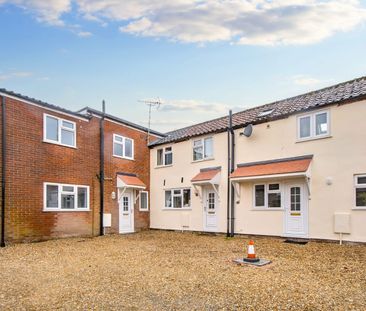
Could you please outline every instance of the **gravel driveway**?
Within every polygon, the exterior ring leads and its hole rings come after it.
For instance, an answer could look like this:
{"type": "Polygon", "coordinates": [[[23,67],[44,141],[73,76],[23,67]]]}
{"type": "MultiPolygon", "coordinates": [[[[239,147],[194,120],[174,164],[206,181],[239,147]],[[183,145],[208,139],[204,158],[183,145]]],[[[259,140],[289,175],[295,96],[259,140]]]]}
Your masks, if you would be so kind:
{"type": "Polygon", "coordinates": [[[207,236],[190,233],[147,231],[141,233],[123,236],[108,236],[91,239],[68,239],[29,244],[14,245],[0,250],[0,309],[84,310],[88,309],[141,310],[287,310],[366,310],[366,245],[342,245],[312,242],[305,245],[288,244],[277,238],[256,238],[257,254],[274,262],[262,268],[232,264],[232,260],[243,256],[243,245],[249,241],[243,237],[227,239],[223,236],[207,236]]]}

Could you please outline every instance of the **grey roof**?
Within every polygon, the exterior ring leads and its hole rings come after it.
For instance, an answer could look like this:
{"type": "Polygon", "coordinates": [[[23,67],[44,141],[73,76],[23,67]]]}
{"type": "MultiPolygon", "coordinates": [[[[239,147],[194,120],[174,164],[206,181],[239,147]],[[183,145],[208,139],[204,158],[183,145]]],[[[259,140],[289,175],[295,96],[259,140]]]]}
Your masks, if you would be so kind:
{"type": "MultiPolygon", "coordinates": [[[[144,127],[134,123],[117,117],[109,114],[105,114],[105,117],[112,120],[125,125],[138,129],[145,132],[148,132],[148,128],[144,127]]],[[[79,110],[79,113],[84,112],[94,114],[100,116],[102,115],[102,112],[98,110],[88,107],[82,108],[84,109],[79,110]]],[[[163,137],[166,135],[159,132],[150,129],[150,134],[161,137],[163,137]]]]}
{"type": "MultiPolygon", "coordinates": [[[[257,124],[284,118],[292,114],[334,104],[341,104],[366,98],[366,76],[307,93],[286,99],[255,107],[233,114],[233,128],[243,127],[249,124],[257,124]],[[274,110],[263,116],[259,114],[270,110],[274,110]]],[[[228,116],[215,119],[166,133],[166,136],[153,142],[149,146],[151,147],[167,143],[176,142],[186,140],[192,137],[198,136],[210,133],[217,133],[226,131],[228,126],[228,116]]]]}
{"type": "Polygon", "coordinates": [[[18,98],[44,107],[62,112],[87,119],[88,119],[88,117],[78,112],[76,112],[63,108],[59,106],[48,103],[34,98],[30,97],[4,89],[5,88],[0,88],[0,93],[1,93],[18,98]]]}

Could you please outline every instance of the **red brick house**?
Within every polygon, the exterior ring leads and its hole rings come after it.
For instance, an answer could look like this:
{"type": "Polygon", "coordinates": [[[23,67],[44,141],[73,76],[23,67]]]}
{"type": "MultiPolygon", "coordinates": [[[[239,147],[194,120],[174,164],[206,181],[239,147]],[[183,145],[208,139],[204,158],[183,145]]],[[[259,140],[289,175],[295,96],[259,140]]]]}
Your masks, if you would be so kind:
{"type": "MultiPolygon", "coordinates": [[[[102,233],[121,233],[137,231],[149,227],[149,150],[147,146],[148,129],[110,115],[104,115],[104,148],[100,149],[101,137],[101,120],[104,113],[88,108],[75,112],[18,94],[0,88],[1,112],[1,167],[2,189],[0,196],[4,214],[4,237],[6,242],[46,240],[45,239],[70,236],[94,236],[102,233]],[[104,168],[104,196],[100,195],[101,183],[100,176],[101,168],[104,168]],[[104,150],[104,164],[101,166],[101,150],[104,150]]],[[[162,136],[159,132],[151,131],[154,138],[162,136]]]]}

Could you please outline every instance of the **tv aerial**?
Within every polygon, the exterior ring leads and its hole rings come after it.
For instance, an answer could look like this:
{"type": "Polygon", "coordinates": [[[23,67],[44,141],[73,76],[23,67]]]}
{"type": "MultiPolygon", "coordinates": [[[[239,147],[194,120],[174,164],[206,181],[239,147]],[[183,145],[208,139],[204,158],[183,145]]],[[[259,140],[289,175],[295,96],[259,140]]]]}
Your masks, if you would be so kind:
{"type": "Polygon", "coordinates": [[[162,100],[161,100],[158,96],[157,99],[147,99],[139,100],[139,102],[141,102],[149,106],[149,110],[148,125],[148,129],[147,144],[151,143],[150,142],[151,118],[152,107],[156,108],[158,110],[161,104],[163,104],[162,100]]]}

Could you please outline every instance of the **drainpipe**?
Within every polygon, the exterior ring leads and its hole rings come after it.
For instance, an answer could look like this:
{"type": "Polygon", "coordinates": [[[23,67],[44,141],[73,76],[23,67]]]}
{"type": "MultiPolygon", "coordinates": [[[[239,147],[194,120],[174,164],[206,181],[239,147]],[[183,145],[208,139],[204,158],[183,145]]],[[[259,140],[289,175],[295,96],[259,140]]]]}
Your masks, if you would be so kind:
{"type": "Polygon", "coordinates": [[[229,237],[230,237],[230,149],[231,151],[230,144],[230,129],[231,111],[230,109],[229,116],[229,125],[227,129],[227,144],[228,148],[227,153],[227,158],[228,162],[227,169],[227,213],[227,232],[226,236],[229,237]]]}
{"type": "MultiPolygon", "coordinates": [[[[229,180],[231,188],[231,193],[230,191],[231,199],[230,205],[231,207],[231,237],[234,237],[235,225],[235,192],[234,185],[232,184],[230,178],[229,180]]],[[[230,119],[231,127],[230,125],[231,143],[231,158],[230,173],[233,173],[235,168],[235,137],[232,125],[232,113],[230,110],[230,119]]]]}
{"type": "Polygon", "coordinates": [[[0,247],[5,247],[5,207],[6,201],[5,197],[6,193],[5,191],[6,187],[6,137],[6,107],[5,98],[6,97],[2,96],[2,164],[2,179],[1,183],[2,183],[1,193],[2,197],[1,202],[1,236],[0,247]]]}
{"type": "Polygon", "coordinates": [[[103,236],[104,234],[103,215],[104,217],[104,178],[105,175],[104,170],[104,129],[105,107],[105,102],[103,99],[102,106],[102,115],[100,121],[100,176],[99,174],[100,182],[100,236],[103,236]]]}

